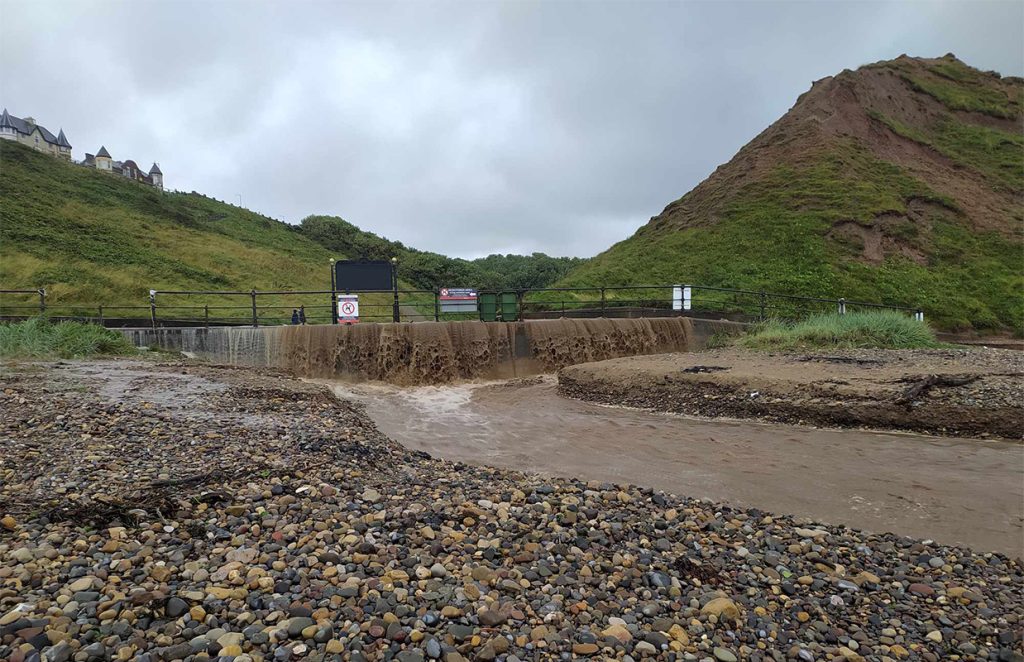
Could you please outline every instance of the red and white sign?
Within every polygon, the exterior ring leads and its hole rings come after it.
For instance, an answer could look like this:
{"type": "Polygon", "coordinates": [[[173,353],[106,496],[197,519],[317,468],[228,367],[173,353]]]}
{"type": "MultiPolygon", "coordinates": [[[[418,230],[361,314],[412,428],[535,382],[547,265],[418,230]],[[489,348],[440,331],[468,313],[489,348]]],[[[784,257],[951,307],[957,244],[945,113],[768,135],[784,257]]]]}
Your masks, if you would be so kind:
{"type": "Polygon", "coordinates": [[[353,324],[359,322],[359,308],[358,295],[338,295],[338,322],[341,324],[353,324]]]}
{"type": "Polygon", "coordinates": [[[477,290],[470,288],[457,288],[448,287],[440,289],[439,294],[441,312],[446,313],[467,312],[471,313],[477,311],[477,290]]]}

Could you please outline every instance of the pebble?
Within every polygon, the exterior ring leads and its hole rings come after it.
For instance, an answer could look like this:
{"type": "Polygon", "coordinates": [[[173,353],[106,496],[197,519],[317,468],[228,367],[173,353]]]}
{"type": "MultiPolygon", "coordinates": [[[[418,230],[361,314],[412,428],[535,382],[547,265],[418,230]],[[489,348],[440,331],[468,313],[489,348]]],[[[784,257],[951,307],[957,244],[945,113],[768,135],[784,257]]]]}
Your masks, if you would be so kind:
{"type": "Polygon", "coordinates": [[[1012,634],[1024,627],[1024,573],[1019,560],[890,534],[872,534],[667,494],[639,486],[538,476],[435,459],[404,448],[383,436],[358,408],[335,399],[324,388],[273,373],[171,363],[96,368],[116,378],[63,387],[63,370],[17,372],[0,393],[0,433],[7,445],[0,461],[0,499],[17,529],[0,540],[0,659],[90,660],[95,659],[295,660],[300,659],[501,661],[594,659],[714,661],[761,660],[937,660],[939,652],[1016,661],[1012,634]],[[152,484],[194,476],[166,491],[152,484]]]}

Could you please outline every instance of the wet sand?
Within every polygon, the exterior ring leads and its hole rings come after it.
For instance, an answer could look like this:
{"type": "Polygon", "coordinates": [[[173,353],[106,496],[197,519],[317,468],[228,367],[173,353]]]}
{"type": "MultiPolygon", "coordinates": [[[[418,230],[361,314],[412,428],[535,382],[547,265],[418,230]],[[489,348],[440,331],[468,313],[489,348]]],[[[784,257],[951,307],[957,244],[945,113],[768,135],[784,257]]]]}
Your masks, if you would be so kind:
{"type": "Polygon", "coordinates": [[[338,395],[364,403],[370,416],[385,434],[409,447],[453,460],[606,481],[635,483],[694,497],[705,498],[879,532],[890,532],[1019,556],[1024,554],[1024,447],[1013,442],[846,430],[829,430],[750,421],[712,420],[605,406],[559,397],[554,377],[545,377],[532,384],[468,384],[403,389],[385,385],[332,384],[338,395]]]}

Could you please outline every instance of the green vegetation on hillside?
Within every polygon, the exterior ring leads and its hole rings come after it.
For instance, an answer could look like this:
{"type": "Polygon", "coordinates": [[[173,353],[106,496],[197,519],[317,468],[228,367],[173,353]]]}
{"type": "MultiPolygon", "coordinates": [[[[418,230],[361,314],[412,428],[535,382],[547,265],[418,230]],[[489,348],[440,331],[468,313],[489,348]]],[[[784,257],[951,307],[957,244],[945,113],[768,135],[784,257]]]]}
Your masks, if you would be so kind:
{"type": "Polygon", "coordinates": [[[590,265],[569,275],[560,285],[574,287],[647,282],[655,284],[676,282],[858,300],[922,307],[931,321],[944,328],[996,328],[1004,324],[1019,329],[1024,323],[1024,278],[1021,245],[998,234],[972,231],[960,220],[952,202],[939,196],[896,166],[876,159],[851,141],[843,147],[825,150],[794,163],[779,166],[766,176],[747,184],[724,206],[720,221],[715,226],[664,233],[649,225],[594,259],[590,265]],[[887,257],[881,266],[860,261],[861,246],[825,240],[835,223],[852,220],[869,229],[883,213],[906,214],[910,201],[928,201],[935,214],[927,236],[918,234],[916,224],[902,223],[906,243],[926,256],[924,265],[902,255],[887,257]]]}
{"type": "Polygon", "coordinates": [[[136,350],[122,334],[96,325],[77,322],[52,323],[42,319],[35,318],[14,324],[0,324],[0,358],[82,358],[94,356],[132,355],[136,350]]]}
{"type": "Polygon", "coordinates": [[[66,163],[23,146],[4,141],[0,145],[0,279],[4,289],[47,287],[50,302],[146,303],[149,289],[228,290],[323,289],[329,280],[328,250],[286,224],[198,194],[162,192],[129,180],[66,163]]]}
{"type": "Polygon", "coordinates": [[[482,289],[511,290],[547,287],[587,261],[580,258],[552,257],[539,252],[529,256],[495,254],[473,260],[453,258],[435,253],[417,250],[362,230],[338,217],[314,215],[303,219],[300,228],[304,235],[326,247],[344,254],[375,259],[399,258],[400,272],[403,278],[419,288],[430,289],[447,286],[456,287],[476,287],[482,289]]]}
{"type": "Polygon", "coordinates": [[[924,129],[912,127],[873,111],[871,117],[881,122],[897,134],[932,148],[950,159],[968,166],[1013,191],[1024,191],[1024,135],[1017,135],[982,126],[962,123],[951,117],[947,117],[924,129]]]}
{"type": "Polygon", "coordinates": [[[927,94],[951,109],[987,114],[996,117],[1012,119],[1020,113],[1023,102],[1020,92],[1015,97],[991,85],[1000,78],[998,74],[981,72],[951,57],[947,56],[937,63],[922,67],[905,60],[894,60],[880,65],[894,69],[917,91],[927,94]]]}
{"type": "Polygon", "coordinates": [[[859,312],[840,315],[835,313],[818,315],[796,322],[769,321],[756,326],[750,333],[730,338],[731,343],[737,346],[753,349],[787,351],[817,349],[854,349],[865,348],[898,349],[928,348],[938,346],[934,335],[927,325],[901,313],[884,312],[859,312]]]}
{"type": "MultiPolygon", "coordinates": [[[[445,285],[490,288],[527,288],[550,284],[584,261],[573,258],[552,258],[539,253],[532,256],[496,255],[471,262],[415,250],[366,232],[336,217],[312,216],[296,227],[196,193],[162,192],[129,180],[54,159],[19,144],[2,141],[0,145],[0,289],[47,289],[48,306],[89,305],[94,316],[97,304],[147,304],[149,290],[323,290],[329,288],[329,258],[398,259],[401,287],[431,289],[445,285]]],[[[239,310],[214,310],[212,317],[245,318],[248,301],[236,298],[162,297],[161,305],[185,306],[206,303],[219,306],[240,306],[239,310]]],[[[281,305],[280,310],[266,312],[268,318],[287,320],[293,307],[304,305],[325,320],[328,308],[322,297],[261,298],[261,305],[281,305]]],[[[364,302],[368,311],[390,316],[390,300],[384,295],[369,295],[364,302]]],[[[193,308],[168,311],[167,315],[186,317],[198,314],[193,308]]],[[[8,304],[23,303],[16,296],[8,304]]]]}

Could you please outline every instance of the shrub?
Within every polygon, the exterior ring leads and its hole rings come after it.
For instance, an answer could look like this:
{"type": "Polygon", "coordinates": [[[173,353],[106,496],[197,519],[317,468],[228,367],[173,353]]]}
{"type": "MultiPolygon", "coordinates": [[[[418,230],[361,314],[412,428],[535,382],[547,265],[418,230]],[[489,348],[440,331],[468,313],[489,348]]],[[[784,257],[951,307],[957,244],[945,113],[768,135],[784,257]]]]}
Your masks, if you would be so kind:
{"type": "Polygon", "coordinates": [[[96,325],[74,322],[53,323],[41,318],[35,318],[23,322],[0,325],[0,358],[76,358],[133,354],[136,350],[122,334],[96,325]]]}
{"type": "Polygon", "coordinates": [[[736,345],[752,349],[773,350],[797,350],[819,348],[851,349],[858,348],[908,349],[936,347],[938,344],[932,331],[926,324],[904,314],[893,311],[858,312],[841,315],[834,313],[819,315],[795,322],[770,321],[759,325],[750,333],[736,338],[736,345]]]}

